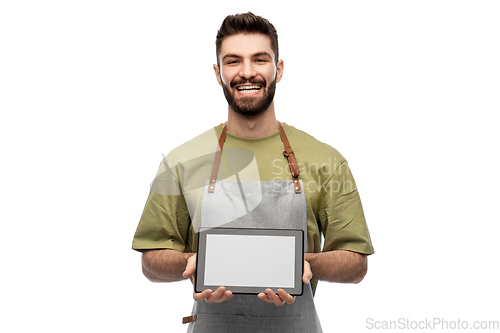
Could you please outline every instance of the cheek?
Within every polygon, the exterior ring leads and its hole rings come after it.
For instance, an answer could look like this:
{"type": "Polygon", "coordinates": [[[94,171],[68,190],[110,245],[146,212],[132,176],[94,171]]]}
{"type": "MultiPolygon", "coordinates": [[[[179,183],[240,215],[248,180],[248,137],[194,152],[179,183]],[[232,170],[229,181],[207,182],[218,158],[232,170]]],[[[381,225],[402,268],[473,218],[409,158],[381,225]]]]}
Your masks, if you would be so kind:
{"type": "Polygon", "coordinates": [[[222,83],[229,87],[230,85],[231,79],[227,76],[221,75],[221,77],[222,83]]]}
{"type": "Polygon", "coordinates": [[[230,86],[230,84],[235,75],[229,70],[222,70],[221,68],[220,76],[222,83],[228,86],[230,86]]]}
{"type": "Polygon", "coordinates": [[[226,84],[226,79],[224,75],[225,73],[221,70],[219,73],[221,82],[224,84],[226,84]]]}
{"type": "Polygon", "coordinates": [[[264,73],[263,74],[267,82],[268,80],[269,84],[276,79],[277,75],[276,67],[273,66],[273,67],[268,70],[264,73]]]}

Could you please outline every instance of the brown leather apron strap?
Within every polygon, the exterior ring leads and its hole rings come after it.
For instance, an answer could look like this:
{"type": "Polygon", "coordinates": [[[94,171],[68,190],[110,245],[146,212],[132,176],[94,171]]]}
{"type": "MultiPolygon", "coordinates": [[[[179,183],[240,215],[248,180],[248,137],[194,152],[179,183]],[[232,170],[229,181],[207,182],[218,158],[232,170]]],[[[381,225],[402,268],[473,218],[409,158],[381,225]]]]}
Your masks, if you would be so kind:
{"type": "Polygon", "coordinates": [[[284,145],[284,149],[283,155],[287,158],[290,170],[293,180],[296,194],[301,192],[300,183],[298,179],[299,173],[300,175],[299,169],[293,150],[292,150],[289,142],[284,130],[281,122],[278,122],[279,132],[280,130],[280,135],[284,145]]]}
{"type": "Polygon", "coordinates": [[[211,175],[209,185],[208,192],[213,193],[215,188],[216,181],[219,168],[222,154],[222,150],[225,140],[227,129],[226,123],[224,123],[221,135],[219,139],[218,145],[216,151],[211,175]]]}
{"type": "MultiPolygon", "coordinates": [[[[284,145],[284,150],[283,154],[287,159],[294,184],[295,192],[300,194],[301,190],[300,183],[298,179],[299,174],[299,168],[293,151],[291,147],[281,122],[278,122],[278,126],[281,138],[284,145]]],[[[226,123],[224,123],[222,132],[218,142],[218,144],[215,155],[214,160],[212,171],[209,183],[208,192],[213,193],[215,189],[216,181],[221,159],[222,153],[222,149],[225,141],[227,129],[226,123]]]]}
{"type": "Polygon", "coordinates": [[[182,323],[184,324],[193,322],[197,320],[197,316],[195,313],[194,315],[185,317],[182,318],[182,323]]]}

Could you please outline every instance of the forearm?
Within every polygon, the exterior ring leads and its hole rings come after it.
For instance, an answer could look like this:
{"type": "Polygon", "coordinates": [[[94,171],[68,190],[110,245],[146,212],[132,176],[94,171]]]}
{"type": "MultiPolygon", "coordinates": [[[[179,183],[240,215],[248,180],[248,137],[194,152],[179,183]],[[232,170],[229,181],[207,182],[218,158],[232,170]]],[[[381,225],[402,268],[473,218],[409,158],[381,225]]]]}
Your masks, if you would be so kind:
{"type": "Polygon", "coordinates": [[[186,253],[168,249],[162,249],[158,250],[149,250],[143,253],[142,260],[142,269],[145,276],[152,282],[171,282],[180,281],[185,279],[182,274],[186,268],[187,260],[195,253],[186,253]]]}
{"type": "Polygon", "coordinates": [[[365,255],[349,251],[341,250],[337,250],[319,253],[305,253],[305,258],[309,263],[313,274],[313,278],[320,280],[331,282],[348,283],[358,283],[362,281],[367,271],[367,256],[365,255]]]}

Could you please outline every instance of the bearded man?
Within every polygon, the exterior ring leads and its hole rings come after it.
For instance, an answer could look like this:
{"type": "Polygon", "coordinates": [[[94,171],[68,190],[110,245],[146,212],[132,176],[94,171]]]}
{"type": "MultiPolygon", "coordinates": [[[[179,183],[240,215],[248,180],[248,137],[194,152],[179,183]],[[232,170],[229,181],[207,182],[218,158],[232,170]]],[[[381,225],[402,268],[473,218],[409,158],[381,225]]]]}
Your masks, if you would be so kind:
{"type": "MultiPolygon", "coordinates": [[[[228,117],[226,122],[211,129],[171,151],[160,166],[134,237],[133,248],[142,252],[142,267],[145,277],[154,282],[172,282],[194,277],[196,266],[197,231],[201,227],[300,229],[304,231],[304,248],[303,293],[299,296],[292,296],[283,289],[266,288],[257,295],[234,294],[224,286],[192,293],[195,303],[191,315],[183,320],[189,324],[188,332],[322,332],[313,299],[318,281],[349,283],[360,283],[367,271],[367,256],[374,253],[358,192],[347,162],[337,150],[290,125],[280,123],[276,118],[274,100],[276,85],[282,78],[285,64],[279,58],[277,31],[268,20],[250,13],[226,16],[217,34],[216,43],[217,64],[213,66],[216,78],[228,103],[228,117]]],[[[267,274],[263,271],[254,274],[267,274]]]]}

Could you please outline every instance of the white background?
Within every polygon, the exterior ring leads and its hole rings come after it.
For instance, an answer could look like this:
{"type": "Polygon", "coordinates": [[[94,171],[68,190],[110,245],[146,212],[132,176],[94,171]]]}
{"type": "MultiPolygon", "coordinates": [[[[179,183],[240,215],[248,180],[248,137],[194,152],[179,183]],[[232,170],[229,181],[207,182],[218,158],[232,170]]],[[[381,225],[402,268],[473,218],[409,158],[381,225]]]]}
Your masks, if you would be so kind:
{"type": "Polygon", "coordinates": [[[284,76],[276,91],[277,118],[305,131],[337,148],[348,160],[357,181],[376,252],[369,260],[369,272],[361,285],[319,284],[315,300],[325,332],[361,332],[367,330],[367,319],[384,320],[441,318],[450,321],[499,320],[498,226],[499,174],[497,114],[500,109],[500,4],[496,1],[245,1],[194,2],[166,1],[1,1],[0,11],[1,209],[2,311],[0,325],[11,327],[4,332],[33,332],[45,329],[56,332],[185,332],[180,318],[190,314],[192,303],[190,282],[154,285],[141,276],[140,254],[130,250],[132,238],[162,154],[226,119],[226,103],[213,73],[215,33],[226,15],[250,10],[269,19],[278,29],[281,56],[285,64],[284,76]]]}

